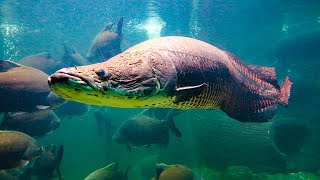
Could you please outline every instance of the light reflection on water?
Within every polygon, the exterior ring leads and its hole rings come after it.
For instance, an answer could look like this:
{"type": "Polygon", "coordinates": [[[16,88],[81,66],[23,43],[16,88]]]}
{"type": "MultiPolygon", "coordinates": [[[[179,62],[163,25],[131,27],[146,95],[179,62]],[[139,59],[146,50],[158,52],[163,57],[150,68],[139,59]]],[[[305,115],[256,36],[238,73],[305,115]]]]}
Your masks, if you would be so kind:
{"type": "Polygon", "coordinates": [[[22,30],[22,28],[17,25],[13,24],[5,23],[0,25],[0,29],[2,34],[3,34],[3,42],[4,40],[3,47],[4,51],[2,52],[4,53],[3,55],[4,59],[15,59],[15,57],[18,57],[20,51],[17,48],[16,50],[16,46],[19,42],[19,38],[18,35],[22,30]]]}

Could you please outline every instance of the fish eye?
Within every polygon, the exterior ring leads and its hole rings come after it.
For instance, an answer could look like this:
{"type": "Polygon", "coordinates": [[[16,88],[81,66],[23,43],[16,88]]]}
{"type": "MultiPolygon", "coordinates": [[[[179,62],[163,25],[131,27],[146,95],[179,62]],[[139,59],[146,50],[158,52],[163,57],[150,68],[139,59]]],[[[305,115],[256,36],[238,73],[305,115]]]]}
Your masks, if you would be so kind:
{"type": "Polygon", "coordinates": [[[96,70],[96,74],[101,77],[103,77],[105,74],[105,70],[101,69],[97,71],[96,70]]]}

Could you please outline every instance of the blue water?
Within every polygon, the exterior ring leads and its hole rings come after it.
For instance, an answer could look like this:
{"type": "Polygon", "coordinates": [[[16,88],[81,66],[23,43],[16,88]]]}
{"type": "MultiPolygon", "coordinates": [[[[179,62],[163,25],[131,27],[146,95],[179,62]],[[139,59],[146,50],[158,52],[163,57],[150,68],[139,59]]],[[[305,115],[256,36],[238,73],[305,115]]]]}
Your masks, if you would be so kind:
{"type": "MultiPolygon", "coordinates": [[[[245,0],[240,1],[230,0],[163,0],[159,1],[115,0],[104,1],[68,0],[63,1],[53,0],[1,0],[0,5],[0,35],[0,59],[17,61],[25,56],[42,52],[50,52],[53,59],[60,60],[63,54],[63,42],[74,48],[84,57],[93,38],[108,22],[117,22],[120,17],[124,17],[122,48],[123,51],[136,44],[155,37],[175,35],[192,37],[209,43],[221,49],[231,52],[245,62],[249,63],[275,67],[280,81],[287,75],[293,83],[288,108],[279,108],[271,123],[260,124],[240,123],[228,117],[220,111],[189,111],[175,118],[176,124],[183,133],[182,139],[170,135],[170,143],[166,148],[154,146],[134,148],[133,152],[129,152],[124,145],[106,141],[104,136],[98,135],[93,113],[98,108],[92,106],[81,115],[63,116],[60,127],[53,133],[38,139],[41,144],[64,144],[65,151],[62,163],[63,179],[82,179],[94,170],[117,160],[123,170],[130,166],[129,179],[149,179],[154,173],[153,165],[157,162],[164,162],[170,164],[183,164],[195,170],[208,179],[230,179],[238,177],[227,176],[228,166],[246,166],[251,170],[235,170],[236,174],[244,171],[247,176],[238,176],[239,179],[253,178],[272,179],[303,179],[303,174],[311,179],[320,179],[315,174],[319,173],[320,151],[320,114],[318,108],[320,97],[319,49],[320,41],[320,1],[271,0],[267,1],[245,0]],[[297,124],[307,128],[308,136],[304,139],[300,137],[300,128],[290,132],[285,128],[280,130],[284,133],[288,133],[284,140],[278,142],[277,148],[273,149],[274,141],[274,127],[282,124],[297,124]],[[281,144],[289,141],[293,144],[300,144],[293,154],[284,154],[281,144]]],[[[118,127],[130,117],[139,113],[141,109],[127,109],[107,108],[113,124],[118,127]]],[[[288,143],[287,148],[297,147],[288,143]]]]}

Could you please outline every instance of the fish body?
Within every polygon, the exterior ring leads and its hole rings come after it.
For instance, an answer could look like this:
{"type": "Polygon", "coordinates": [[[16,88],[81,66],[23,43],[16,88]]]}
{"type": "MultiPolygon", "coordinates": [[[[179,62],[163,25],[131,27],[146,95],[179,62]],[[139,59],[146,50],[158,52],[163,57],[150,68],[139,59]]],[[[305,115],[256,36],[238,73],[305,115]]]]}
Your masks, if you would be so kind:
{"type": "Polygon", "coordinates": [[[157,176],[152,179],[155,180],[204,180],[204,179],[188,167],[178,164],[173,165],[169,165],[162,163],[158,163],[160,164],[156,164],[156,170],[157,176]]]}
{"type": "Polygon", "coordinates": [[[113,136],[113,140],[116,142],[123,144],[127,144],[135,146],[141,146],[155,144],[168,144],[169,138],[169,127],[165,121],[163,121],[149,117],[150,116],[140,115],[142,116],[134,117],[124,122],[119,128],[113,136]]]}
{"type": "Polygon", "coordinates": [[[47,52],[42,52],[42,53],[30,55],[25,57],[18,61],[19,63],[20,64],[38,69],[46,73],[48,73],[50,74],[63,67],[61,63],[61,62],[55,60],[51,58],[51,54],[47,52]]]}
{"type": "Polygon", "coordinates": [[[39,179],[44,179],[49,180],[53,179],[54,171],[56,171],[58,176],[58,179],[60,180],[62,179],[60,167],[61,162],[63,155],[63,145],[60,145],[58,150],[57,151],[56,145],[52,145],[46,147],[43,152],[35,161],[32,166],[30,166],[28,170],[32,176],[36,176],[39,179]]]}
{"type": "Polygon", "coordinates": [[[65,43],[63,43],[64,49],[64,54],[62,58],[62,62],[64,67],[73,66],[79,66],[88,64],[87,60],[80,55],[76,50],[72,48],[68,48],[65,43]]]}
{"type": "Polygon", "coordinates": [[[246,122],[265,122],[272,118],[278,103],[287,107],[291,84],[287,76],[280,87],[277,81],[274,68],[251,65],[247,65],[231,54],[202,41],[186,37],[168,36],[149,40],[132,47],[120,54],[104,62],[81,67],[61,69],[49,77],[49,84],[51,89],[62,97],[67,99],[89,104],[126,108],[164,108],[187,109],[221,109],[229,116],[239,121],[246,122]]]}
{"type": "Polygon", "coordinates": [[[14,130],[22,132],[27,134],[33,137],[40,137],[45,135],[53,131],[60,126],[60,118],[56,116],[54,112],[50,110],[46,111],[43,111],[30,113],[26,112],[9,113],[5,113],[3,120],[1,124],[0,128],[4,130],[14,130]]]}
{"type": "Polygon", "coordinates": [[[86,180],[122,180],[126,180],[128,179],[127,175],[127,171],[126,173],[123,173],[120,171],[118,163],[112,163],[107,166],[103,168],[97,170],[88,175],[85,179],[86,180]]]}
{"type": "Polygon", "coordinates": [[[112,32],[110,31],[113,25],[112,23],[108,23],[104,29],[99,33],[96,36],[92,42],[88,50],[87,57],[87,59],[91,62],[102,62],[120,53],[121,53],[121,46],[120,48],[122,37],[122,32],[123,18],[120,18],[117,25],[117,30],[116,32],[112,32]]]}
{"type": "Polygon", "coordinates": [[[19,111],[26,112],[32,112],[48,108],[59,105],[65,101],[56,95],[57,94],[52,93],[47,83],[48,75],[45,73],[37,69],[21,65],[17,63],[10,61],[4,60],[6,61],[0,61],[0,112],[15,112],[19,111]]]}
{"type": "Polygon", "coordinates": [[[41,154],[43,150],[43,148],[38,145],[35,139],[34,139],[26,134],[16,131],[0,131],[0,169],[10,169],[24,166],[29,163],[28,162],[41,154]]]}

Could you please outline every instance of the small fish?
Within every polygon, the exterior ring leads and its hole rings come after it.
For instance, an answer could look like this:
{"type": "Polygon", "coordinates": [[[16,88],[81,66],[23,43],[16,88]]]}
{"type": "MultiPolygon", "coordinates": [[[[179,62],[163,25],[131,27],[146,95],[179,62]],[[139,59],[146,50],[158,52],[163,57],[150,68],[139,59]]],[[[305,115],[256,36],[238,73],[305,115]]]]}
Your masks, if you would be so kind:
{"type": "Polygon", "coordinates": [[[40,156],[43,151],[43,147],[40,147],[35,139],[34,139],[28,135],[21,132],[15,131],[0,131],[0,169],[10,169],[20,167],[22,167],[28,164],[30,160],[32,160],[39,156],[40,156]]]}
{"type": "Polygon", "coordinates": [[[88,112],[88,106],[87,104],[79,103],[71,101],[67,101],[67,102],[59,107],[54,109],[54,111],[59,117],[63,119],[64,117],[68,117],[79,116],[83,115],[88,112]]]}
{"type": "Polygon", "coordinates": [[[65,67],[72,66],[79,66],[88,64],[87,60],[80,55],[75,49],[71,48],[71,49],[67,47],[65,43],[63,43],[64,49],[64,54],[62,58],[62,62],[65,67]]]}
{"type": "Polygon", "coordinates": [[[205,179],[191,169],[183,165],[177,164],[173,165],[169,165],[162,163],[158,163],[160,164],[156,164],[156,177],[152,178],[152,180],[203,180],[205,179]]]}
{"type": "Polygon", "coordinates": [[[52,145],[50,146],[46,146],[43,152],[35,161],[32,166],[31,166],[26,170],[30,172],[32,176],[36,176],[38,179],[49,180],[53,179],[54,175],[54,171],[56,171],[58,176],[58,179],[60,180],[62,179],[60,167],[63,155],[63,145],[60,145],[58,151],[56,145],[52,145]]]}
{"type": "Polygon", "coordinates": [[[97,131],[99,134],[100,135],[104,135],[107,141],[111,141],[112,139],[113,134],[116,132],[116,127],[110,122],[112,122],[112,118],[110,114],[110,113],[105,112],[101,111],[96,111],[98,112],[94,112],[94,116],[96,120],[97,130],[97,131]]]}
{"type": "Polygon", "coordinates": [[[1,124],[0,129],[5,130],[14,130],[22,132],[27,134],[33,137],[40,137],[45,135],[48,134],[56,129],[60,126],[60,119],[53,111],[49,110],[47,111],[42,111],[30,113],[26,112],[9,113],[5,113],[1,124]]]}
{"type": "Polygon", "coordinates": [[[51,54],[47,52],[43,52],[41,53],[27,56],[18,61],[18,63],[23,65],[35,68],[40,70],[46,73],[50,74],[61,68],[63,68],[63,66],[60,61],[53,60],[51,54]]]}
{"type": "Polygon", "coordinates": [[[121,17],[118,22],[116,32],[110,32],[111,28],[113,27],[113,23],[108,23],[102,31],[96,35],[89,48],[87,55],[87,59],[92,63],[102,62],[120,53],[121,53],[121,48],[120,46],[122,38],[123,17],[121,17]]]}
{"type": "Polygon", "coordinates": [[[125,173],[121,172],[119,168],[119,164],[115,162],[114,162],[103,168],[97,170],[88,175],[85,179],[86,180],[128,180],[127,174],[128,172],[128,168],[127,171],[125,173]]]}
{"type": "MultiPolygon", "coordinates": [[[[133,117],[124,122],[117,130],[113,136],[113,140],[118,143],[122,144],[126,144],[130,151],[131,149],[130,145],[139,146],[149,146],[153,144],[167,145],[169,141],[169,128],[177,137],[181,137],[181,133],[176,127],[173,120],[173,114],[169,111],[166,116],[162,120],[158,119],[148,116],[143,113],[133,117]]],[[[149,113],[144,112],[147,114],[149,113]]]]}

